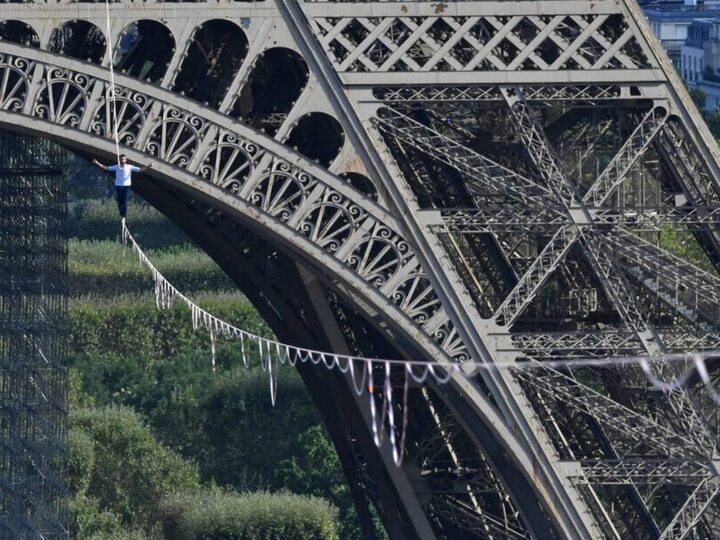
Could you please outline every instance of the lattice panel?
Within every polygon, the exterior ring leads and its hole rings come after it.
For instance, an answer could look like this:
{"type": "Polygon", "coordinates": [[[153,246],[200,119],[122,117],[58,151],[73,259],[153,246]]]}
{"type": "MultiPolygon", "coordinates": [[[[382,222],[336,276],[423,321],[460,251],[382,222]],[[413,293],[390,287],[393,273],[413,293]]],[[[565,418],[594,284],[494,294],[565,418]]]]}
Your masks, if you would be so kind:
{"type": "Polygon", "coordinates": [[[317,17],[313,20],[322,43],[340,71],[388,71],[411,72],[436,71],[502,71],[559,70],[638,69],[651,66],[621,14],[599,15],[428,17],[317,17]]]}

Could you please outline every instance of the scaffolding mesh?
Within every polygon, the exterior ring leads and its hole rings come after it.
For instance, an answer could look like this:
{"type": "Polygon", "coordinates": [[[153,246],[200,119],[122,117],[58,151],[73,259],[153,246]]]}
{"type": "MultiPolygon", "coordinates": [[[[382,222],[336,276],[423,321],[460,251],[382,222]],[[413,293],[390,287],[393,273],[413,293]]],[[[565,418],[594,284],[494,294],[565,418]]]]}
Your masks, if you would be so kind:
{"type": "Polygon", "coordinates": [[[64,152],[61,148],[44,140],[0,132],[0,538],[67,538],[67,497],[64,479],[67,467],[67,279],[66,186],[63,177],[64,152]]]}

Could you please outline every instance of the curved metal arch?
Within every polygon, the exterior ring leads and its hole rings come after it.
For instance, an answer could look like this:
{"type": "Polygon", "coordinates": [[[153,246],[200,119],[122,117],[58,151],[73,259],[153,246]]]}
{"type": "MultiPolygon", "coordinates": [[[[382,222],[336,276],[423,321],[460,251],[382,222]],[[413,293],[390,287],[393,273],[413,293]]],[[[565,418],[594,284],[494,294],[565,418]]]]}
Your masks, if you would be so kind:
{"type": "MultiPolygon", "coordinates": [[[[303,185],[302,205],[287,219],[290,227],[299,228],[312,204],[330,194],[336,203],[341,200],[355,218],[352,235],[333,254],[345,264],[354,265],[372,278],[372,285],[389,298],[402,279],[421,270],[394,219],[383,209],[343,181],[274,140],[220,114],[186,100],[182,108],[170,103],[181,99],[168,92],[128,78],[119,77],[114,97],[122,142],[194,173],[203,173],[210,151],[229,139],[255,158],[256,171],[250,176],[227,186],[243,198],[258,197],[257,189],[269,174],[290,174],[303,185]],[[392,250],[398,254],[389,272],[387,256],[392,250]],[[362,242],[367,237],[373,237],[372,241],[362,242]],[[139,85],[143,90],[130,89],[139,85]]],[[[21,54],[4,57],[0,62],[0,69],[15,69],[18,64],[25,67],[19,75],[21,79],[5,100],[23,101],[22,114],[46,119],[56,124],[73,126],[81,132],[92,131],[97,134],[109,135],[107,120],[111,116],[110,105],[104,97],[109,91],[103,70],[65,58],[53,57],[52,63],[35,60],[47,54],[16,47],[21,54]]],[[[451,329],[447,328],[447,318],[439,314],[420,326],[438,341],[444,340],[451,329]]],[[[458,358],[468,358],[461,348],[453,346],[453,354],[458,358]]],[[[276,204],[284,204],[283,198],[276,198],[276,204]]]]}
{"type": "MultiPolygon", "coordinates": [[[[392,279],[378,279],[377,273],[369,272],[374,278],[374,287],[345,264],[339,252],[329,253],[292,227],[301,221],[283,223],[260,210],[245,198],[253,192],[251,188],[238,192],[239,197],[156,157],[154,161],[158,163],[156,175],[171,184],[194,193],[234,213],[250,225],[290,250],[323,275],[346,295],[352,297],[368,311],[383,314],[382,320],[389,325],[396,338],[419,347],[427,358],[439,359],[446,356],[432,340],[387,299],[394,289],[392,279]]],[[[44,136],[49,136],[70,146],[109,156],[114,154],[114,146],[110,140],[88,133],[94,111],[84,115],[75,126],[54,123],[52,117],[38,118],[34,105],[40,93],[39,83],[48,69],[64,70],[69,76],[95,80],[87,100],[99,104],[106,85],[102,69],[40,52],[34,59],[24,47],[7,47],[17,54],[21,53],[33,74],[32,84],[28,83],[21,114],[4,111],[0,113],[0,124],[14,130],[22,130],[44,136]],[[52,67],[48,61],[42,62],[46,54],[50,60],[65,67],[52,67]]],[[[555,509],[550,495],[541,484],[533,480],[536,474],[532,459],[500,417],[493,405],[464,378],[458,376],[455,382],[472,401],[475,412],[469,426],[478,447],[487,448],[488,441],[483,439],[492,433],[494,447],[506,448],[514,467],[512,471],[498,471],[506,480],[510,478],[509,492],[521,498],[530,491],[538,496],[536,503],[521,506],[526,514],[533,514],[536,530],[554,526],[543,516],[554,515],[555,509]]],[[[356,229],[355,240],[363,240],[369,235],[384,240],[391,238],[404,242],[385,222],[379,223],[374,214],[385,214],[384,210],[365,200],[367,207],[356,207],[365,214],[367,223],[356,229]]],[[[292,156],[290,162],[279,159],[276,154],[272,161],[274,166],[289,168],[314,180],[323,175],[338,184],[338,179],[298,156],[292,156]],[[317,176],[309,175],[308,171],[317,171],[317,176]]],[[[220,115],[189,104],[177,114],[193,114],[193,110],[204,113],[204,117],[197,116],[206,132],[222,130],[220,126],[209,121],[214,116],[220,124],[229,122],[220,115]]],[[[135,149],[125,151],[132,158],[140,162],[147,157],[141,150],[152,135],[142,126],[138,132],[135,149]]],[[[457,348],[457,339],[449,339],[454,333],[445,316],[442,320],[436,315],[429,319],[439,324],[438,337],[451,344],[454,352],[457,348]]],[[[401,251],[407,254],[394,278],[406,277],[408,273],[420,270],[407,245],[401,251]]],[[[289,151],[274,141],[265,140],[256,133],[250,133],[251,138],[262,143],[265,153],[270,153],[273,146],[284,153],[289,151]]],[[[182,147],[184,137],[171,129],[164,139],[182,147]]],[[[318,198],[329,186],[318,181],[314,185],[313,190],[318,198]]],[[[340,182],[338,193],[354,194],[355,190],[340,182]]],[[[155,118],[165,105],[158,99],[150,104],[151,109],[157,104],[155,118]]],[[[188,168],[193,171],[199,164],[191,155],[188,168]]],[[[343,256],[350,257],[354,252],[348,247],[343,256]]],[[[132,86],[133,82],[121,80],[120,84],[132,86]]],[[[150,95],[165,92],[154,88],[150,95]]],[[[148,111],[147,118],[152,118],[152,111],[148,111]]],[[[96,110],[88,106],[85,111],[96,110]]]]}

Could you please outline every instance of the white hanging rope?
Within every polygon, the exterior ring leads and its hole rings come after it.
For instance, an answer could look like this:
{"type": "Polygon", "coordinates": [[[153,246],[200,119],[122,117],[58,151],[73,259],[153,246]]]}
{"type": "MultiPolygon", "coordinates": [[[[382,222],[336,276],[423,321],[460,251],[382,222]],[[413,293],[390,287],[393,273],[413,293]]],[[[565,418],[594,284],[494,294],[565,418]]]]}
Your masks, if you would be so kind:
{"type": "Polygon", "coordinates": [[[111,32],[109,0],[105,0],[106,24],[106,31],[107,35],[106,42],[106,56],[110,73],[110,85],[107,90],[106,95],[106,105],[111,102],[112,106],[112,126],[113,136],[115,143],[117,165],[120,165],[120,154],[118,128],[116,105],[116,92],[113,61],[111,32]]]}
{"type": "Polygon", "coordinates": [[[198,306],[166,280],[141,249],[123,221],[121,228],[123,243],[130,246],[137,255],[140,263],[148,269],[153,277],[156,304],[159,309],[166,309],[179,301],[190,309],[193,329],[204,328],[210,332],[212,363],[212,370],[216,365],[216,339],[218,335],[239,339],[243,364],[249,366],[248,359],[255,347],[262,370],[268,374],[271,401],[274,407],[277,397],[277,376],[279,364],[289,363],[294,366],[299,362],[307,364],[322,365],[329,370],[335,369],[349,377],[352,388],[359,397],[367,390],[371,417],[372,436],[376,445],[382,445],[386,422],[393,459],[399,466],[403,459],[407,420],[407,407],[410,379],[422,386],[430,377],[437,384],[447,384],[454,375],[474,376],[477,370],[513,369],[518,370],[563,369],[586,367],[611,367],[634,366],[642,370],[651,384],[658,390],[665,392],[681,391],[694,374],[698,376],[715,402],[720,404],[720,395],[709,375],[705,360],[714,357],[720,359],[720,351],[654,356],[635,356],[599,359],[595,358],[546,361],[481,363],[475,362],[456,363],[390,359],[366,358],[320,351],[289,345],[248,332],[222,320],[198,306]],[[403,390],[402,420],[399,431],[395,423],[395,407],[391,379],[393,369],[401,368],[404,379],[403,390]],[[658,363],[678,363],[691,363],[684,373],[669,383],[658,379],[652,366],[658,363]],[[378,410],[375,376],[383,374],[381,403],[378,410]]]}

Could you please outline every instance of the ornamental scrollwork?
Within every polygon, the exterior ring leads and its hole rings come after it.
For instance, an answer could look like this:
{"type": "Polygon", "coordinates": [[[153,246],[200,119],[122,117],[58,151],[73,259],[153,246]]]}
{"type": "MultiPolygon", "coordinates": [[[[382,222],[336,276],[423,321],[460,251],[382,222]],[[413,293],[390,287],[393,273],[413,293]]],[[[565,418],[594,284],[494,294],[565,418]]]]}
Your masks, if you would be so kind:
{"type": "Polygon", "coordinates": [[[304,218],[299,227],[299,231],[328,252],[333,253],[346,243],[353,232],[358,226],[359,219],[364,213],[361,208],[353,204],[337,192],[327,189],[319,202],[313,206],[304,218]]]}
{"type": "Polygon", "coordinates": [[[153,95],[154,90],[140,91],[117,84],[111,96],[107,80],[68,69],[50,65],[31,59],[7,54],[0,56],[0,109],[15,112],[30,111],[31,115],[53,123],[85,131],[91,135],[108,139],[114,138],[113,125],[117,120],[119,143],[147,153],[167,163],[181,167],[210,183],[220,186],[297,231],[376,288],[392,287],[383,294],[420,327],[428,326],[428,334],[453,357],[462,358],[468,355],[450,321],[438,328],[435,324],[442,309],[440,301],[406,241],[383,221],[367,204],[374,205],[363,196],[353,197],[341,191],[331,181],[330,173],[310,174],[299,165],[289,163],[276,151],[252,138],[230,130],[219,123],[153,95]],[[399,280],[399,285],[391,285],[391,280],[399,280]],[[400,279],[400,269],[407,274],[400,279]]]}
{"type": "Polygon", "coordinates": [[[292,167],[284,161],[277,161],[272,171],[264,176],[255,187],[249,198],[251,203],[285,223],[296,211],[306,197],[310,186],[318,182],[305,173],[292,167]]]}
{"type": "Polygon", "coordinates": [[[456,361],[461,363],[470,360],[468,352],[456,328],[451,321],[448,320],[438,329],[433,334],[433,339],[438,342],[448,355],[456,361]]]}
{"type": "Polygon", "coordinates": [[[195,153],[208,123],[200,117],[174,106],[165,105],[145,146],[146,152],[167,162],[182,167],[187,166],[195,153]]]}
{"type": "Polygon", "coordinates": [[[94,83],[93,79],[84,74],[57,67],[48,67],[45,71],[43,80],[33,112],[34,116],[45,119],[57,124],[78,127],[82,117],[85,112],[90,89],[94,83]]]}
{"type": "Polygon", "coordinates": [[[114,126],[116,126],[119,143],[133,147],[136,142],[141,129],[147,120],[148,111],[152,102],[147,95],[131,91],[127,89],[116,87],[114,95],[110,95],[109,85],[105,85],[105,95],[96,108],[90,126],[90,131],[99,136],[107,138],[115,138],[114,126]]]}
{"type": "Polygon", "coordinates": [[[262,153],[260,148],[253,142],[226,131],[221,131],[218,136],[216,142],[210,150],[206,152],[196,173],[204,179],[214,184],[237,191],[253,171],[262,153]]]}
{"type": "Polygon", "coordinates": [[[344,263],[354,270],[361,276],[376,287],[380,287],[386,282],[413,256],[407,243],[385,226],[375,223],[368,236],[362,240],[344,263]]]}
{"type": "Polygon", "coordinates": [[[0,78],[0,109],[12,112],[20,112],[25,102],[29,85],[29,79],[35,63],[22,58],[19,58],[6,55],[0,55],[0,66],[2,66],[2,75],[0,78]]]}
{"type": "Polygon", "coordinates": [[[406,314],[419,323],[424,323],[427,321],[441,309],[441,304],[427,276],[423,272],[419,271],[412,274],[397,287],[390,295],[391,300],[406,314]]]}

